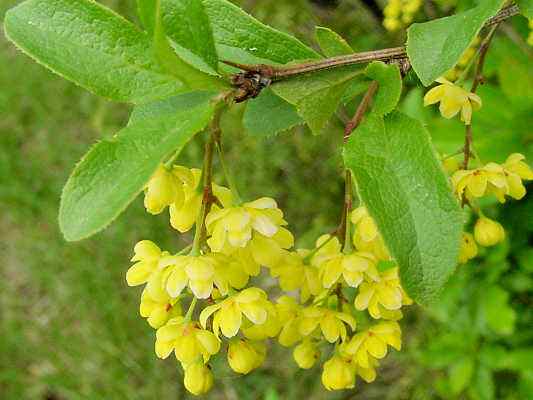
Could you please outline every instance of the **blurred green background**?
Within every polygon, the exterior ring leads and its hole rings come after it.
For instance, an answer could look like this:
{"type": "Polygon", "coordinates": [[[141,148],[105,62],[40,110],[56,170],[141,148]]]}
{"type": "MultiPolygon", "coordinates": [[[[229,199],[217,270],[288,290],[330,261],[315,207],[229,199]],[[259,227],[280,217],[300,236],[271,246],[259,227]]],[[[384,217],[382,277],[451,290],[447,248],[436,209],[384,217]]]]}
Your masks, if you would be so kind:
{"type": "MultiPolygon", "coordinates": [[[[140,198],[106,231],[79,243],[65,243],[58,229],[57,214],[61,189],[74,165],[94,141],[113,134],[125,124],[131,107],[102,100],[48,72],[18,51],[0,34],[0,400],[33,399],[186,399],[180,370],[174,359],[158,360],[153,352],[154,332],[138,314],[139,288],[128,288],[124,278],[135,242],[150,238],[165,248],[176,250],[189,240],[170,229],[167,214],[154,217],[145,213],[140,198]]],[[[500,205],[485,203],[486,214],[498,219],[507,230],[507,242],[481,254],[480,258],[459,268],[440,302],[431,308],[411,307],[403,321],[404,349],[387,357],[372,385],[359,380],[354,391],[328,392],[321,386],[319,366],[309,371],[298,370],[289,350],[274,345],[263,368],[241,379],[224,366],[223,356],[215,365],[217,381],[208,398],[219,399],[529,399],[533,398],[533,248],[533,197],[530,193],[524,200],[500,205]]],[[[265,140],[247,135],[240,121],[243,105],[235,107],[223,120],[229,161],[238,172],[238,185],[248,198],[264,195],[277,198],[301,246],[310,245],[319,234],[333,230],[339,218],[342,198],[340,120],[333,124],[331,134],[313,137],[304,126],[265,140]]],[[[474,119],[475,144],[482,160],[502,162],[510,152],[521,152],[533,159],[533,77],[531,52],[525,41],[529,31],[526,18],[516,17],[499,30],[487,62],[487,83],[479,92],[485,105],[474,119]]],[[[343,35],[356,51],[399,45],[404,41],[403,33],[388,33],[381,24],[383,1],[248,0],[236,2],[262,21],[294,35],[314,46],[314,25],[328,26],[343,35]]],[[[439,152],[450,154],[462,146],[463,127],[459,122],[441,119],[431,110],[421,108],[424,91],[414,77],[408,76],[401,109],[427,123],[439,152]]],[[[448,14],[451,7],[468,8],[472,1],[427,1],[415,18],[420,21],[448,14]]],[[[201,134],[180,157],[180,164],[201,166],[201,134]]],[[[100,1],[136,22],[133,0],[100,1]]],[[[0,18],[19,0],[0,0],[0,18]]]]}

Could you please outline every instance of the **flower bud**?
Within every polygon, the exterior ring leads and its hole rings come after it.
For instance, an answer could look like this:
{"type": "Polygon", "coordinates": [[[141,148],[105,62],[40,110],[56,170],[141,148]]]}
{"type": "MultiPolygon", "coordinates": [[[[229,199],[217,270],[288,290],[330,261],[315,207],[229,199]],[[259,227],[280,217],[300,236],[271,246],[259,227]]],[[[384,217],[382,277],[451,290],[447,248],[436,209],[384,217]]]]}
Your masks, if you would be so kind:
{"type": "Polygon", "coordinates": [[[459,263],[464,264],[468,262],[468,261],[476,256],[478,252],[478,249],[473,236],[471,233],[463,232],[461,240],[459,256],[459,263]]]}
{"type": "MultiPolygon", "coordinates": [[[[452,174],[458,170],[460,169],[460,164],[458,160],[452,157],[446,157],[442,162],[443,167],[446,172],[450,174],[452,174]]],[[[452,78],[448,78],[452,80],[454,79],[452,78]]]]}
{"type": "Polygon", "coordinates": [[[241,339],[230,342],[227,354],[228,362],[233,371],[243,374],[247,374],[254,369],[260,366],[264,360],[266,350],[263,343],[257,342],[254,343],[241,339]]]}
{"type": "Polygon", "coordinates": [[[486,247],[495,245],[504,240],[505,236],[505,232],[503,227],[499,223],[495,221],[485,217],[480,217],[476,223],[474,229],[474,236],[477,243],[481,245],[486,247]]]}
{"type": "Polygon", "coordinates": [[[335,354],[331,359],[324,363],[323,367],[322,380],[323,385],[325,386],[327,390],[337,390],[349,388],[353,388],[355,385],[355,371],[351,364],[350,364],[341,357],[335,354]]]}
{"type": "Polygon", "coordinates": [[[304,341],[294,348],[293,355],[294,359],[300,368],[304,369],[308,369],[312,367],[320,356],[320,353],[316,345],[310,341],[304,341]]]}
{"type": "Polygon", "coordinates": [[[170,171],[166,169],[163,165],[160,165],[147,184],[145,190],[145,194],[144,205],[148,212],[152,214],[159,214],[168,206],[177,203],[180,207],[184,200],[184,195],[181,181],[170,171]]]}
{"type": "Polygon", "coordinates": [[[196,362],[185,367],[184,385],[187,390],[191,393],[195,395],[203,394],[209,391],[213,385],[213,376],[211,371],[209,367],[201,362],[196,362]]]}

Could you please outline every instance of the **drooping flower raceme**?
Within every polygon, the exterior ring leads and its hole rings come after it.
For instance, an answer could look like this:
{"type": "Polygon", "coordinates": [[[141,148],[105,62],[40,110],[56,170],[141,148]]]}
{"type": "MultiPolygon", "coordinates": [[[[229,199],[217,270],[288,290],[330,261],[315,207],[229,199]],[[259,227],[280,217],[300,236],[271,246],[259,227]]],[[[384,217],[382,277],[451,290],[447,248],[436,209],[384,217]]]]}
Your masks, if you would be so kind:
{"type": "Polygon", "coordinates": [[[449,119],[461,112],[461,120],[467,125],[471,125],[472,111],[480,108],[482,104],[481,98],[477,95],[466,90],[441,77],[436,80],[436,81],[441,84],[429,90],[424,97],[424,105],[426,106],[440,102],[439,110],[443,117],[449,119]]]}
{"type": "Polygon", "coordinates": [[[184,370],[184,385],[189,392],[199,395],[207,392],[213,385],[213,375],[209,366],[210,358],[219,352],[223,341],[228,341],[227,362],[232,370],[240,374],[247,374],[262,364],[266,355],[265,339],[277,337],[280,345],[293,348],[293,360],[303,369],[311,368],[320,360],[321,346],[334,345],[333,355],[323,365],[322,380],[328,391],[353,387],[357,375],[369,382],[375,379],[378,360],[384,356],[382,343],[399,348],[395,325],[377,324],[363,331],[356,330],[356,309],[384,321],[401,319],[400,307],[410,302],[400,285],[396,270],[379,271],[378,264],[382,259],[391,264],[390,257],[375,223],[362,205],[350,215],[355,228],[354,235],[355,250],[344,250],[338,237],[322,235],[312,250],[291,250],[294,240],[281,211],[273,199],[265,198],[242,204],[233,204],[231,192],[212,183],[213,196],[206,196],[200,187],[201,171],[178,166],[161,168],[146,189],[146,200],[150,212],[161,212],[168,205],[173,228],[183,232],[191,228],[202,210],[209,210],[205,220],[205,230],[198,231],[190,251],[171,254],[149,241],[141,241],[135,246],[134,264],[127,273],[128,285],[146,284],[141,295],[140,313],[156,331],[155,351],[158,357],[166,358],[173,352],[184,370]],[[299,290],[300,303],[293,296],[281,295],[274,304],[269,301],[265,292],[257,287],[247,287],[251,278],[260,274],[262,266],[267,267],[272,277],[278,278],[281,289],[288,292],[299,290]],[[360,337],[366,338],[355,351],[353,343],[360,337]],[[351,291],[355,303],[345,297],[344,289],[351,291]],[[197,304],[202,304],[197,322],[194,317],[197,304]],[[182,314],[181,304],[189,305],[187,312],[182,314]],[[208,209],[201,204],[206,199],[210,202],[208,209]],[[367,362],[357,362],[367,355],[367,362]],[[374,343],[373,334],[380,340],[374,343]]]}

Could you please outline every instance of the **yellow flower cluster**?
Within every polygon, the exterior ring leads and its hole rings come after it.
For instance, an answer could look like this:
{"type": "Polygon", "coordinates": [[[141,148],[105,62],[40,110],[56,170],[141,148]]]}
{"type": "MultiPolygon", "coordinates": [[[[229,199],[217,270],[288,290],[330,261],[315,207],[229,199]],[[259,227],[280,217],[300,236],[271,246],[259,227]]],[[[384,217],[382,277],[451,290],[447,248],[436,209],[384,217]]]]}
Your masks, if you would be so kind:
{"type": "MultiPolygon", "coordinates": [[[[491,162],[477,168],[466,170],[458,168],[458,163],[451,162],[452,158],[447,158],[443,163],[446,170],[452,174],[451,179],[453,190],[460,202],[474,205],[478,198],[494,196],[500,203],[504,203],[508,197],[518,200],[524,197],[526,193],[525,181],[533,180],[533,172],[525,160],[525,156],[515,152],[507,157],[506,161],[501,164],[491,162]]],[[[473,233],[464,232],[462,236],[459,258],[459,263],[465,263],[477,256],[478,252],[478,245],[485,247],[493,246],[505,240],[505,231],[500,223],[484,216],[480,210],[473,208],[480,215],[474,226],[473,233]]]]}
{"type": "Polygon", "coordinates": [[[331,355],[323,365],[322,382],[329,391],[354,387],[357,374],[368,383],[375,379],[378,360],[386,355],[388,344],[400,350],[401,342],[401,329],[396,321],[402,318],[401,306],[413,303],[401,287],[397,268],[393,264],[375,223],[364,207],[359,207],[352,212],[350,219],[355,229],[353,237],[354,250],[345,252],[336,236],[324,235],[318,239],[313,250],[300,249],[286,252],[277,265],[270,268],[271,276],[279,278],[280,287],[285,290],[299,290],[301,303],[286,295],[279,298],[275,306],[279,325],[278,341],[281,345],[289,347],[294,346],[293,357],[298,366],[303,369],[312,368],[321,357],[320,344],[334,344],[331,355]],[[382,269],[380,262],[386,262],[389,268],[382,269]],[[358,320],[363,324],[359,329],[358,320]],[[378,320],[375,324],[368,322],[378,320]]]}
{"type": "MultiPolygon", "coordinates": [[[[270,303],[265,292],[258,288],[246,287],[250,277],[259,274],[261,266],[273,266],[290,254],[287,250],[293,246],[293,236],[285,227],[287,223],[273,198],[264,198],[241,204],[235,204],[230,190],[212,183],[212,205],[205,219],[205,245],[194,248],[188,254],[182,251],[176,254],[163,251],[153,242],[146,240],[139,242],[134,249],[133,265],[125,275],[129,286],[145,285],[141,298],[140,313],[156,331],[155,354],[161,358],[166,358],[173,352],[184,369],[184,385],[190,393],[199,394],[207,392],[213,386],[213,376],[208,364],[211,356],[217,354],[221,347],[220,333],[230,339],[227,355],[229,366],[237,373],[245,374],[261,365],[266,355],[265,338],[277,336],[281,326],[275,305],[270,303]],[[207,300],[210,304],[201,311],[198,322],[194,320],[194,309],[198,300],[207,300]],[[188,298],[189,310],[184,316],[180,304],[188,298]],[[213,315],[211,325],[207,320],[213,315]],[[237,337],[239,330],[244,337],[237,337]]],[[[161,164],[145,187],[145,207],[150,214],[158,214],[169,208],[171,226],[181,232],[186,232],[193,226],[202,211],[204,192],[200,185],[203,171],[179,166],[167,167],[161,164]]]]}
{"type": "Polygon", "coordinates": [[[395,31],[408,25],[413,21],[415,15],[422,5],[424,1],[420,0],[388,0],[386,7],[384,9],[384,13],[385,17],[383,21],[383,26],[389,31],[395,31]]]}
{"type": "Polygon", "coordinates": [[[143,240],[134,247],[133,264],[125,276],[129,286],[145,285],[141,298],[140,313],[156,331],[155,352],[158,357],[167,358],[172,352],[184,370],[184,385],[189,392],[197,395],[205,393],[213,386],[214,378],[209,366],[210,358],[220,352],[222,342],[227,341],[227,361],[230,368],[238,374],[247,374],[261,365],[266,357],[266,339],[276,338],[282,346],[293,347],[294,361],[304,370],[313,367],[321,357],[321,349],[325,344],[332,347],[331,357],[323,364],[322,382],[328,390],[353,387],[357,374],[367,381],[375,379],[378,360],[384,357],[389,345],[400,349],[401,331],[396,321],[402,318],[401,307],[412,302],[401,287],[397,269],[392,262],[376,225],[364,206],[354,210],[348,222],[355,228],[353,238],[354,250],[346,251],[336,236],[324,235],[317,240],[314,249],[293,249],[294,240],[281,211],[273,199],[264,197],[250,202],[236,203],[228,189],[213,184],[211,206],[205,214],[204,193],[200,186],[202,171],[178,166],[170,168],[161,165],[145,188],[145,205],[148,213],[157,214],[169,207],[171,225],[182,233],[189,230],[200,215],[205,215],[205,228],[200,234],[203,245],[174,254],[162,250],[151,241],[143,240]],[[299,302],[294,296],[282,295],[273,304],[262,289],[247,285],[251,277],[259,274],[262,267],[266,267],[272,277],[277,278],[282,290],[288,292],[299,291],[299,302]],[[194,311],[198,302],[203,302],[196,320],[194,311]],[[184,314],[180,306],[189,303],[188,311],[184,314]]]}

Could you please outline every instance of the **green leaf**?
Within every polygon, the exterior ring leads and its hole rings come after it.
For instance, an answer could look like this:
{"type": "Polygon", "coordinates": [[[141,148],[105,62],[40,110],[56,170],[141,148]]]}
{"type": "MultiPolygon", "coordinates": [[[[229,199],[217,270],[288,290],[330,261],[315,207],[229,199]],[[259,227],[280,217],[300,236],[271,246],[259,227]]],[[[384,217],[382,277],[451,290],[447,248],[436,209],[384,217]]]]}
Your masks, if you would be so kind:
{"type": "Polygon", "coordinates": [[[529,347],[527,348],[522,348],[513,350],[509,352],[507,360],[507,368],[512,369],[516,371],[529,371],[533,372],[533,347],[529,347]]]}
{"type": "Polygon", "coordinates": [[[279,132],[287,130],[304,122],[298,114],[294,106],[275,94],[274,94],[270,88],[264,90],[256,99],[248,100],[243,119],[244,126],[251,135],[265,137],[272,136],[279,132]]]}
{"type": "Polygon", "coordinates": [[[480,303],[480,312],[483,320],[491,330],[498,334],[505,335],[509,335],[513,333],[516,319],[516,312],[509,304],[509,293],[497,285],[493,285],[479,291],[478,296],[480,303]]]}
{"type": "Polygon", "coordinates": [[[533,19],[533,0],[516,0],[517,5],[518,4],[521,14],[525,16],[529,19],[533,19]]]}
{"type": "Polygon", "coordinates": [[[478,6],[461,13],[423,23],[416,23],[411,25],[408,30],[407,51],[412,67],[424,85],[428,86],[437,78],[453,67],[478,33],[485,21],[497,13],[503,4],[503,0],[485,0],[480,2],[478,6]]]}
{"type": "Polygon", "coordinates": [[[432,115],[430,108],[424,106],[423,99],[424,95],[422,87],[413,87],[405,96],[398,109],[410,117],[418,120],[423,123],[427,123],[430,119],[432,115]]]}
{"type": "MultiPolygon", "coordinates": [[[[191,59],[188,52],[185,58],[189,60],[188,62],[181,58],[185,53],[180,52],[180,57],[172,48],[166,35],[162,21],[161,13],[160,0],[156,0],[156,5],[154,35],[154,46],[156,57],[165,69],[184,82],[189,88],[198,89],[211,90],[216,88],[220,89],[228,85],[226,82],[212,75],[217,73],[209,67],[204,67],[207,65],[204,61],[197,58],[191,59]]],[[[213,40],[212,33],[204,28],[200,28],[201,33],[190,32],[190,41],[199,40],[204,41],[208,43],[213,40]]],[[[187,20],[194,20],[196,15],[194,7],[191,9],[186,9],[182,11],[182,15],[190,17],[187,20]]],[[[215,59],[215,68],[218,62],[215,59]]]]}
{"type": "Polygon", "coordinates": [[[211,100],[213,96],[213,92],[190,92],[165,101],[140,107],[135,111],[129,124],[111,139],[104,140],[94,145],[75,168],[63,190],[59,214],[59,222],[61,230],[68,241],[76,241],[87,237],[101,230],[114,220],[141,191],[160,163],[174,151],[182,149],[188,141],[208,124],[214,109],[214,104],[211,100]]]}
{"type": "Polygon", "coordinates": [[[215,42],[210,22],[203,4],[201,0],[161,0],[162,14],[162,21],[166,34],[173,40],[173,44],[180,57],[191,64],[196,66],[203,65],[201,69],[214,75],[218,69],[218,58],[215,46],[215,42]]]}
{"type": "Polygon", "coordinates": [[[157,4],[158,0],[137,0],[137,12],[142,24],[147,31],[153,35],[156,18],[156,12],[157,4]]]}
{"type": "Polygon", "coordinates": [[[351,54],[355,52],[353,50],[344,38],[329,28],[316,26],[315,29],[315,33],[316,39],[323,53],[328,57],[332,57],[342,55],[351,54]]]}
{"type": "Polygon", "coordinates": [[[402,87],[402,80],[398,66],[394,64],[388,65],[379,61],[374,61],[367,66],[365,73],[370,79],[375,80],[379,83],[378,89],[373,99],[372,106],[372,112],[381,115],[389,114],[396,106],[400,98],[402,87]]]}
{"type": "Polygon", "coordinates": [[[296,106],[298,113],[305,121],[315,135],[323,133],[329,120],[339,105],[344,95],[346,88],[350,86],[352,80],[362,72],[357,66],[350,66],[331,70],[322,71],[308,75],[304,75],[288,80],[282,81],[273,85],[272,88],[275,93],[290,103],[296,106]]]}
{"type": "Polygon", "coordinates": [[[475,371],[472,384],[469,387],[468,394],[472,400],[490,400],[494,399],[495,390],[494,383],[492,375],[492,371],[486,366],[479,366],[475,371]]]}
{"type": "Polygon", "coordinates": [[[344,164],[353,171],[361,198],[370,213],[375,220],[389,250],[398,263],[403,287],[419,303],[426,304],[435,299],[454,270],[457,261],[462,224],[461,212],[458,203],[452,195],[448,182],[433,148],[428,133],[421,123],[398,112],[382,117],[370,114],[351,136],[344,149],[344,164]]]}
{"type": "Polygon", "coordinates": [[[28,0],[7,12],[4,23],[7,37],[26,53],[37,61],[58,74],[76,83],[94,93],[113,100],[137,103],[144,103],[173,95],[184,90],[184,85],[166,72],[155,60],[151,53],[152,41],[147,34],[140,31],[132,24],[108,9],[94,2],[85,0],[28,0]]]}
{"type": "MultiPolygon", "coordinates": [[[[261,23],[227,0],[202,0],[214,33],[217,51],[220,59],[246,63],[261,62],[266,62],[283,64],[297,60],[315,59],[320,57],[316,52],[292,36],[274,29],[261,23]]],[[[171,30],[168,30],[170,37],[183,47],[185,45],[171,34],[171,30]]],[[[167,4],[178,2],[183,0],[162,0],[167,4]]]]}
{"type": "Polygon", "coordinates": [[[455,363],[450,366],[449,372],[449,376],[450,388],[453,394],[457,395],[463,391],[467,386],[470,382],[472,375],[474,371],[474,362],[472,358],[464,357],[459,360],[455,363]]]}

